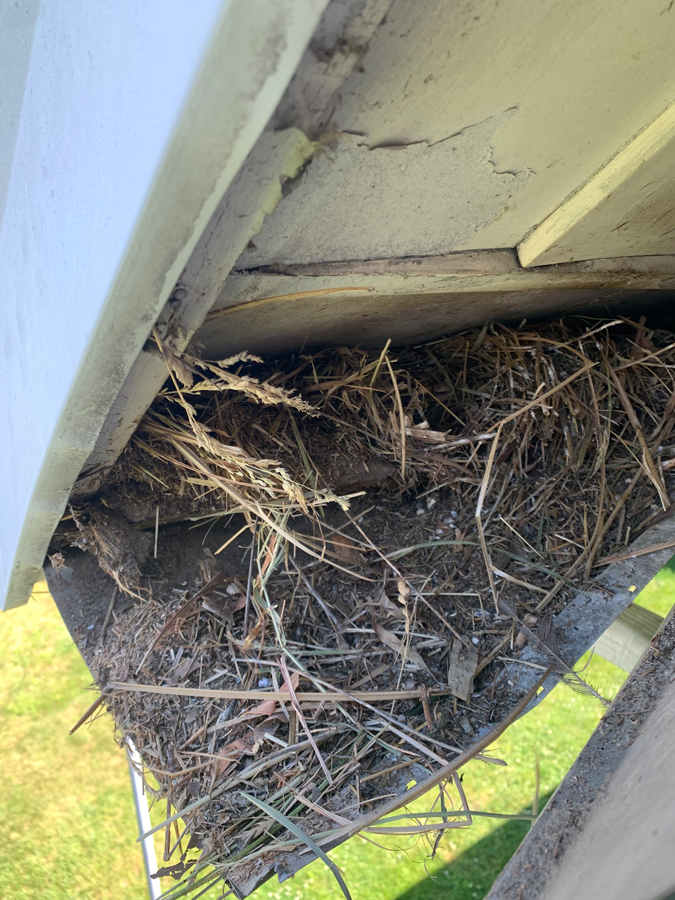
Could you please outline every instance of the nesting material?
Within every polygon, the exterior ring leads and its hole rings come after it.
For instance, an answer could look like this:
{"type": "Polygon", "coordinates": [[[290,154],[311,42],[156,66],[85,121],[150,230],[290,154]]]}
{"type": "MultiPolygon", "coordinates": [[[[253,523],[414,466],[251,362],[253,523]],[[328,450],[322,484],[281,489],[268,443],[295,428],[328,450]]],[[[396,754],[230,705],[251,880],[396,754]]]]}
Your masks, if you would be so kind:
{"type": "Polygon", "coordinates": [[[454,768],[483,749],[514,713],[514,690],[502,681],[503,657],[515,660],[527,640],[546,647],[552,668],[578,689],[593,690],[556,655],[554,616],[598,569],[625,554],[629,541],[671,511],[675,448],[670,445],[675,405],[675,344],[671,335],[623,320],[603,322],[576,319],[530,328],[487,327],[411,348],[373,352],[342,348],[265,363],[245,354],[213,364],[189,357],[178,360],[157,340],[171,375],[97,499],[72,511],[81,538],[123,590],[144,598],[109,625],[103,644],[85,651],[119,729],[120,740],[132,739],[142,758],[150,791],[165,808],[165,869],[179,879],[170,898],[201,890],[220,878],[242,895],[275,868],[281,874],[354,833],[428,833],[469,824],[472,817],[454,768]],[[154,527],[185,519],[203,528],[222,515],[232,517],[233,540],[245,555],[245,575],[222,570],[217,552],[202,559],[198,584],[149,583],[118,546],[131,521],[152,545],[154,527]],[[383,823],[381,818],[436,784],[436,805],[425,815],[383,823]],[[117,542],[106,536],[106,515],[117,542]]]}

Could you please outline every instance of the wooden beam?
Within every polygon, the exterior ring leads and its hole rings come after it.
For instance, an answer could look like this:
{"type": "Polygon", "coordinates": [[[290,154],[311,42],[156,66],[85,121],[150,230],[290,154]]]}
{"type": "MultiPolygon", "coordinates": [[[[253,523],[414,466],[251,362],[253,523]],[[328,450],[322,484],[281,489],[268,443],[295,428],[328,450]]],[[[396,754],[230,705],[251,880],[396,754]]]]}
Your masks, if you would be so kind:
{"type": "Polygon", "coordinates": [[[667,900],[675,890],[675,871],[672,860],[675,825],[673,802],[675,788],[675,613],[673,609],[660,628],[642,658],[522,844],[493,885],[486,900],[513,900],[519,896],[528,900],[593,900],[610,897],[614,900],[667,900]]]}
{"type": "Polygon", "coordinates": [[[631,298],[675,297],[675,256],[593,261],[525,270],[518,263],[513,249],[460,253],[439,257],[330,263],[282,268],[285,274],[273,273],[268,267],[260,271],[232,273],[196,336],[205,356],[215,358],[244,349],[268,355],[339,344],[377,346],[390,337],[395,344],[425,340],[491,320],[511,320],[580,310],[607,315],[607,304],[631,298]]]}

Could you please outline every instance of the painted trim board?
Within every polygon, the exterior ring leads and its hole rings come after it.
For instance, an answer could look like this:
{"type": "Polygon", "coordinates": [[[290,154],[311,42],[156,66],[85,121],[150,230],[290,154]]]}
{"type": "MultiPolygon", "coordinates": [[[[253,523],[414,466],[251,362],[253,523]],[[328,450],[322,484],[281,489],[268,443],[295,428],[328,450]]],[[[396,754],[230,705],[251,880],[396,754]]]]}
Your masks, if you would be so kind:
{"type": "Polygon", "coordinates": [[[48,439],[26,510],[13,527],[20,529],[12,560],[12,547],[3,562],[5,583],[0,584],[0,609],[25,604],[42,566],[51,536],[64,510],[73,485],[92,450],[107,415],[199,239],[223,195],[272,114],[305,49],[328,0],[230,0],[224,4],[190,91],[114,278],[56,424],[48,439]]]}

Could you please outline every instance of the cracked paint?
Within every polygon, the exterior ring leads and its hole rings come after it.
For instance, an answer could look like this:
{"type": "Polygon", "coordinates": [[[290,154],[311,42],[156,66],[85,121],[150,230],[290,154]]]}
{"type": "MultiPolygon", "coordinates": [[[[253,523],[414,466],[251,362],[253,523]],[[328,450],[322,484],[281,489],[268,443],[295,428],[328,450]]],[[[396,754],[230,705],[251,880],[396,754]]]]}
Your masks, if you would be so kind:
{"type": "Polygon", "coordinates": [[[517,109],[509,109],[430,145],[425,142],[369,148],[362,137],[341,133],[313,159],[294,191],[282,200],[276,212],[267,219],[252,249],[247,249],[237,261],[237,270],[278,263],[291,264],[418,255],[443,255],[465,244],[475,233],[498,219],[509,207],[514,197],[535,174],[530,170],[498,171],[491,156],[494,134],[517,113],[517,109]]]}

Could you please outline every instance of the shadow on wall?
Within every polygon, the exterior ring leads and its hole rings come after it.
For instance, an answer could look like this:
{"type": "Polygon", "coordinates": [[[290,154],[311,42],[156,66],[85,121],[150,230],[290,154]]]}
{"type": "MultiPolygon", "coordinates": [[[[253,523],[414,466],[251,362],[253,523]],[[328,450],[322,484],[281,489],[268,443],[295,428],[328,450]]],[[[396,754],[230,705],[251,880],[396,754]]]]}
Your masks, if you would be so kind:
{"type": "MultiPolygon", "coordinates": [[[[399,896],[395,900],[479,900],[487,894],[496,878],[518,848],[530,828],[530,822],[522,820],[510,820],[494,830],[488,835],[451,860],[431,876],[421,881],[399,896]]],[[[540,810],[544,807],[552,795],[552,791],[540,800],[540,810]]]]}

